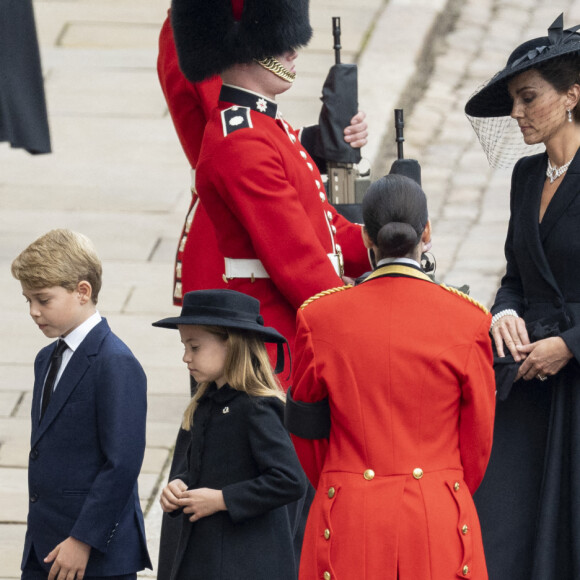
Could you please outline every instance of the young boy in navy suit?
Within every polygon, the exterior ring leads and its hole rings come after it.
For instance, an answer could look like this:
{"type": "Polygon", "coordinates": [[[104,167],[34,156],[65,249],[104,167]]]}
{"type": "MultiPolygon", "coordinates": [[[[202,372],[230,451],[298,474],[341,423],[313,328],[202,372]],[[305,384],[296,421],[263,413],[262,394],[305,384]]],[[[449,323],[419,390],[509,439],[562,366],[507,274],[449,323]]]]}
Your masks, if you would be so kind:
{"type": "Polygon", "coordinates": [[[85,236],[66,230],[53,230],[32,243],[12,262],[12,275],[20,281],[34,322],[47,337],[60,339],[39,351],[34,365],[35,377],[31,414],[32,428],[29,461],[29,510],[22,565],[22,580],[135,579],[137,571],[151,566],[145,539],[144,523],[136,485],[145,450],[146,396],[146,377],[139,363],[125,344],[111,332],[106,320],[95,310],[101,283],[101,264],[92,244],[85,236]]]}

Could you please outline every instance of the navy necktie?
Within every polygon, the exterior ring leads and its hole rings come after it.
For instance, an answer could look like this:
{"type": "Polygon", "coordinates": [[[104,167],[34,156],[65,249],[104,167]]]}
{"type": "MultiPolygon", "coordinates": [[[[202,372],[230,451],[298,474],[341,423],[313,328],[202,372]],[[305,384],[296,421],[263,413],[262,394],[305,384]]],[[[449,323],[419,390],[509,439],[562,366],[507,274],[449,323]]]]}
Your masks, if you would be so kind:
{"type": "Polygon", "coordinates": [[[68,347],[64,340],[59,339],[56,347],[51,357],[51,363],[44,386],[40,419],[42,420],[51,398],[55,383],[62,361],[62,356],[64,352],[68,347]]]}

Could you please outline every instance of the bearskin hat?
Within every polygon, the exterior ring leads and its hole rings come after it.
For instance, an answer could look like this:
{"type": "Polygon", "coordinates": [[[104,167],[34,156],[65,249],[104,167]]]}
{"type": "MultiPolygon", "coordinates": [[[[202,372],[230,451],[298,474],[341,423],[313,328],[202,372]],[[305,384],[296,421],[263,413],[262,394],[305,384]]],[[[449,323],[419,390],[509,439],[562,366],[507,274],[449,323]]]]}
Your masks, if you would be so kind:
{"type": "Polygon", "coordinates": [[[217,74],[235,64],[246,63],[268,57],[280,55],[289,50],[296,49],[307,44],[313,34],[309,19],[309,0],[172,0],[171,19],[180,66],[185,76],[192,82],[198,82],[217,74]]]}

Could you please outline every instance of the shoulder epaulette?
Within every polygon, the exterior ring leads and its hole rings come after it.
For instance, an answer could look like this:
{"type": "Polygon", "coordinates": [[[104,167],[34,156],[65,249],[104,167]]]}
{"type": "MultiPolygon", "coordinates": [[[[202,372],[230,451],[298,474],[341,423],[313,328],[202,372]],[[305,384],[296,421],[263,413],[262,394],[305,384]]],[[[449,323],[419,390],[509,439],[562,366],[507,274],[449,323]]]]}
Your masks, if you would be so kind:
{"type": "Polygon", "coordinates": [[[315,301],[324,296],[330,295],[334,293],[340,292],[354,287],[351,284],[339,287],[337,287],[320,292],[306,300],[301,306],[300,309],[303,309],[311,303],[315,301]]]}
{"type": "Polygon", "coordinates": [[[480,309],[486,314],[490,314],[489,313],[488,309],[482,304],[468,295],[461,291],[455,288],[448,286],[443,283],[440,283],[440,287],[456,295],[461,297],[480,309]]]}
{"type": "Polygon", "coordinates": [[[250,107],[234,106],[232,107],[221,111],[222,124],[224,137],[225,137],[237,130],[244,128],[253,128],[250,112],[250,107]]]}

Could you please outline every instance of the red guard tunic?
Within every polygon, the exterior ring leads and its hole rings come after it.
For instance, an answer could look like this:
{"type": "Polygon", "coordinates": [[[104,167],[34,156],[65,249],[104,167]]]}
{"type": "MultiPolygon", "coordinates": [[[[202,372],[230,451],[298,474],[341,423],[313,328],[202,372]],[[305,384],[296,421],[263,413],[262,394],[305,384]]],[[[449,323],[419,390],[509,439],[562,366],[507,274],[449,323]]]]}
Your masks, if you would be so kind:
{"type": "Polygon", "coordinates": [[[219,108],[214,111],[206,127],[196,174],[196,187],[202,203],[215,227],[219,251],[237,267],[243,268],[237,273],[228,274],[228,288],[254,296],[261,301],[261,310],[266,325],[274,327],[286,337],[292,350],[295,331],[295,313],[299,306],[314,293],[343,283],[331,260],[335,255],[343,255],[345,274],[356,277],[369,269],[368,255],[363,243],[360,226],[352,224],[337,213],[328,201],[320,174],[314,162],[299,141],[298,133],[278,116],[276,103],[255,93],[224,85],[221,92],[219,108]],[[252,264],[265,271],[267,278],[253,268],[252,264]],[[243,259],[252,261],[248,267],[244,267],[243,259]]]}
{"type": "MultiPolygon", "coordinates": [[[[157,66],[159,79],[175,128],[183,149],[192,168],[197,166],[205,126],[212,110],[217,106],[221,84],[220,76],[216,76],[200,83],[189,83],[180,70],[170,21],[168,17],[162,27],[159,40],[159,52],[157,66]]],[[[227,287],[222,278],[223,272],[223,258],[218,249],[213,226],[195,191],[192,188],[192,199],[179,241],[174,277],[174,304],[182,305],[182,297],[185,292],[203,289],[227,287]]]]}
{"type": "Polygon", "coordinates": [[[293,437],[299,458],[317,492],[309,514],[301,557],[300,580],[450,580],[460,578],[485,580],[487,576],[478,518],[471,496],[482,480],[491,449],[495,390],[489,332],[490,316],[475,305],[432,282],[412,266],[391,265],[377,271],[380,275],[354,288],[329,294],[308,304],[298,314],[292,392],[294,401],[315,402],[329,397],[331,424],[330,439],[309,440],[293,437]]]}
{"type": "MultiPolygon", "coordinates": [[[[160,83],[177,133],[184,151],[192,168],[196,168],[206,124],[212,110],[217,106],[222,82],[220,77],[216,76],[200,83],[189,83],[180,70],[170,21],[168,17],[162,27],[159,40],[159,52],[157,66],[160,83]]],[[[224,258],[218,247],[213,225],[195,190],[192,190],[192,199],[180,238],[177,253],[174,280],[174,303],[181,306],[183,294],[189,291],[212,288],[228,288],[227,283],[223,280],[224,270],[224,258]]],[[[353,251],[349,251],[352,244],[348,236],[341,236],[341,242],[345,249],[348,270],[354,276],[369,269],[370,265],[365,253],[362,268],[359,259],[362,249],[359,233],[356,233],[353,251]]],[[[334,226],[340,229],[344,221],[334,226]]],[[[333,210],[333,221],[336,217],[333,210]]]]}

